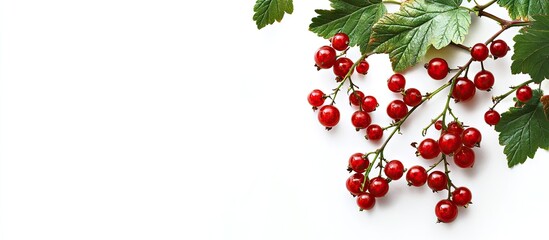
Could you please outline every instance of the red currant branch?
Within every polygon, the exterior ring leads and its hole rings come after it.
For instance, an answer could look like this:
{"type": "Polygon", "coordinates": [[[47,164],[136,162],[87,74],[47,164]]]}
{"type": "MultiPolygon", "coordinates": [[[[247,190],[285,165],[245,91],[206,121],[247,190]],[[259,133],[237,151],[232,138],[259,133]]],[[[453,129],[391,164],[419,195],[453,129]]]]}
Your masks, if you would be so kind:
{"type": "Polygon", "coordinates": [[[512,89],[503,94],[492,98],[492,100],[494,103],[494,105],[489,109],[494,109],[500,102],[511,94],[517,91],[520,87],[528,85],[530,83],[534,82],[534,80],[528,80],[516,86],[510,88],[512,89]]]}
{"type": "Polygon", "coordinates": [[[447,180],[448,199],[449,201],[451,197],[451,187],[457,188],[452,182],[452,181],[449,174],[450,172],[449,167],[448,169],[449,164],[446,158],[446,155],[443,154],[442,157],[442,159],[444,163],[445,172],[444,172],[446,176],[447,180]]]}
{"type": "Polygon", "coordinates": [[[350,86],[354,91],[354,84],[350,78],[350,77],[354,71],[357,65],[367,57],[373,53],[365,53],[354,63],[353,64],[348,72],[342,80],[341,80],[339,85],[334,89],[333,88],[333,92],[329,98],[333,99],[332,100],[330,104],[330,105],[334,105],[335,104],[335,100],[339,91],[341,90],[341,88],[348,78],[350,82],[350,86]]]}

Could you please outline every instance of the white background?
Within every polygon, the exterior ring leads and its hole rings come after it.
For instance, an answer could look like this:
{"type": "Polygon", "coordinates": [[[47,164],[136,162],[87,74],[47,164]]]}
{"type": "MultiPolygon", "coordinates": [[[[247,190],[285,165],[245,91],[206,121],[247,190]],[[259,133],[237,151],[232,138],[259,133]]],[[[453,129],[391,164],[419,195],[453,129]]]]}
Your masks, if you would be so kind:
{"type": "MultiPolygon", "coordinates": [[[[477,159],[474,169],[452,171],[456,185],[468,186],[473,192],[473,206],[462,210],[453,224],[435,224],[434,206],[446,193],[433,194],[426,188],[408,188],[403,180],[391,183],[390,192],[369,212],[359,212],[353,199],[345,189],[347,159],[352,153],[371,151],[380,145],[367,142],[352,128],[349,120],[352,109],[346,105],[345,93],[338,101],[342,114],[341,124],[329,132],[324,131],[306,101],[306,96],[314,87],[329,92],[335,85],[331,71],[317,71],[312,67],[314,50],[328,42],[306,30],[316,8],[329,8],[329,1],[295,1],[295,12],[281,23],[258,31],[251,19],[254,1],[106,0],[83,1],[65,0],[0,1],[0,240],[32,239],[350,239],[356,238],[457,239],[505,238],[544,234],[549,211],[547,186],[548,152],[540,151],[524,165],[509,170],[495,131],[484,123],[482,116],[489,106],[492,93],[478,92],[472,102],[456,106],[455,110],[467,124],[481,129],[483,136],[482,148],[476,149],[477,159]]],[[[417,164],[428,166],[430,162],[415,157],[409,142],[421,140],[420,131],[432,116],[442,110],[442,94],[419,109],[387,148],[387,157],[402,160],[407,167],[417,164]]],[[[386,103],[399,96],[388,91],[384,82],[392,74],[387,56],[371,56],[371,72],[365,77],[354,77],[362,90],[378,97],[382,107],[372,115],[374,122],[385,125],[390,122],[384,111],[386,103]]],[[[485,63],[498,79],[493,93],[502,94],[508,86],[524,81],[527,77],[510,75],[510,54],[506,58],[485,63]]],[[[473,24],[465,44],[483,41],[499,29],[495,23],[473,16],[473,24]]],[[[416,87],[425,92],[440,86],[444,82],[430,80],[422,67],[417,67],[406,73],[408,87],[416,87]]],[[[468,57],[462,50],[451,47],[444,51],[431,51],[427,57],[444,56],[453,67],[465,63],[468,57]]],[[[504,33],[501,37],[510,43],[516,29],[504,33]]],[[[498,7],[490,7],[490,11],[503,17],[505,13],[498,7]]],[[[501,112],[511,104],[507,101],[497,107],[501,112]]],[[[358,54],[354,49],[349,56],[357,60],[358,54]]],[[[479,70],[478,64],[473,64],[472,74],[479,70]]]]}

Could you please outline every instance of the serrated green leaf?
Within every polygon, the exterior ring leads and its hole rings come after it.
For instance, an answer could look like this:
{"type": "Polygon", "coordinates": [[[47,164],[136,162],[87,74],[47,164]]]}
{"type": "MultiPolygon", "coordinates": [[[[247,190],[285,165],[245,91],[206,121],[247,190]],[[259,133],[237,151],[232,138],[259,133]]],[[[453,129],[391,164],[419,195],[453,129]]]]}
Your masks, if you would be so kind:
{"type": "Polygon", "coordinates": [[[531,16],[536,15],[549,15],[549,0],[498,0],[497,3],[501,6],[507,9],[511,18],[516,19],[527,19],[531,16]]]}
{"type": "Polygon", "coordinates": [[[542,104],[539,98],[544,94],[539,90],[535,90],[532,99],[520,108],[512,107],[506,112],[502,114],[500,122],[496,125],[495,130],[500,133],[499,138],[499,143],[504,146],[504,154],[506,154],[509,167],[524,163],[527,158],[533,158],[538,148],[548,149],[549,145],[549,120],[545,117],[542,104]]]}
{"type": "Polygon", "coordinates": [[[270,24],[273,24],[275,21],[280,22],[282,19],[285,13],[291,14],[293,11],[293,4],[292,0],[257,0],[254,6],[254,10],[255,14],[253,15],[253,19],[256,23],[258,30],[270,24]]]}
{"type": "Polygon", "coordinates": [[[516,35],[513,39],[515,41],[514,50],[514,54],[512,57],[513,62],[511,68],[513,74],[522,73],[529,74],[536,83],[539,83],[543,80],[549,78],[549,16],[534,16],[534,20],[531,26],[523,28],[520,34],[516,35]]]}
{"type": "Polygon", "coordinates": [[[377,53],[389,53],[389,55],[394,71],[399,72],[403,71],[419,62],[424,56],[430,46],[440,49],[446,46],[452,42],[457,43],[463,43],[471,22],[471,18],[468,10],[459,7],[463,0],[413,0],[405,2],[397,12],[385,15],[373,26],[373,32],[370,42],[370,48],[377,53]]]}
{"type": "Polygon", "coordinates": [[[363,53],[366,51],[372,31],[371,30],[372,26],[386,13],[386,7],[382,4],[382,0],[330,0],[332,9],[330,10],[316,10],[318,16],[312,19],[312,22],[309,27],[309,30],[325,38],[329,38],[339,32],[343,32],[349,35],[350,39],[350,46],[354,46],[358,45],[363,53]]]}

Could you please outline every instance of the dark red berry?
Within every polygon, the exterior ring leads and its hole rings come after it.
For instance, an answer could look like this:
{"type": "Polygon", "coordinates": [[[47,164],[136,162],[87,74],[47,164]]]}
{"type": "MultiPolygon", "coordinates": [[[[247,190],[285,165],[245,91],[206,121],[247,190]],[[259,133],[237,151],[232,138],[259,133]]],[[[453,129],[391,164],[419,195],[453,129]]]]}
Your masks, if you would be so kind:
{"type": "Polygon", "coordinates": [[[447,223],[451,222],[455,220],[458,214],[458,208],[452,201],[445,199],[440,201],[436,204],[435,211],[435,213],[437,217],[440,222],[447,223]]]}
{"type": "Polygon", "coordinates": [[[361,61],[356,67],[356,71],[360,74],[364,74],[363,75],[367,74],[367,73],[369,69],[369,65],[367,61],[365,60],[361,61]]]}
{"type": "Polygon", "coordinates": [[[332,46],[335,50],[342,51],[348,48],[349,44],[349,36],[346,34],[341,32],[336,34],[332,37],[331,42],[332,46]]]}
{"type": "Polygon", "coordinates": [[[461,102],[469,100],[474,96],[476,91],[475,84],[470,80],[464,77],[459,77],[461,78],[458,78],[453,90],[452,95],[456,102],[461,102]]]}
{"type": "Polygon", "coordinates": [[[367,133],[366,137],[370,140],[378,140],[382,138],[383,134],[383,130],[379,125],[375,124],[371,124],[371,125],[367,127],[366,131],[367,133]]]}
{"type": "Polygon", "coordinates": [[[425,138],[419,145],[417,149],[419,154],[424,158],[427,159],[431,159],[435,158],[440,154],[440,150],[439,145],[435,140],[430,138],[425,138]]]}
{"type": "Polygon", "coordinates": [[[321,90],[317,89],[314,89],[308,96],[308,101],[311,106],[315,107],[319,107],[323,105],[325,100],[324,95],[324,94],[321,90]]]}
{"type": "Polygon", "coordinates": [[[389,190],[389,186],[388,181],[381,177],[376,177],[370,180],[368,189],[371,194],[375,197],[382,197],[386,195],[389,190]]]}
{"type": "Polygon", "coordinates": [[[396,180],[400,179],[403,175],[404,171],[404,167],[402,163],[398,160],[390,160],[386,165],[384,169],[384,172],[387,177],[393,180],[396,180]]]}
{"type": "Polygon", "coordinates": [[[462,146],[454,155],[454,161],[456,165],[462,168],[468,168],[473,167],[475,160],[475,156],[474,152],[471,148],[464,146],[462,146]]]}
{"type": "Polygon", "coordinates": [[[516,98],[520,101],[524,103],[528,102],[532,97],[533,94],[532,89],[528,86],[526,85],[521,87],[516,90],[516,98]]]}
{"type": "Polygon", "coordinates": [[[459,148],[462,144],[460,135],[452,133],[447,132],[442,134],[441,135],[438,141],[439,146],[442,153],[447,154],[451,154],[458,150],[459,148]]]}
{"type": "Polygon", "coordinates": [[[489,51],[487,47],[484,43],[478,43],[474,45],[471,50],[471,55],[474,60],[479,61],[483,61],[488,57],[489,53],[489,51]]]}
{"type": "Polygon", "coordinates": [[[336,76],[342,79],[349,73],[352,67],[353,63],[349,58],[343,57],[339,57],[335,62],[333,67],[333,71],[336,76]]]}
{"type": "Polygon", "coordinates": [[[437,120],[434,125],[436,130],[441,130],[442,128],[442,122],[441,120],[437,120]]]}
{"type": "Polygon", "coordinates": [[[408,112],[408,108],[406,104],[403,101],[399,100],[392,100],[387,107],[387,112],[388,116],[395,120],[399,120],[406,116],[408,112]]]}
{"type": "Polygon", "coordinates": [[[443,79],[447,76],[449,72],[449,68],[447,63],[444,59],[440,58],[433,58],[427,65],[427,71],[430,77],[436,80],[439,80],[443,79]]]}
{"type": "Polygon", "coordinates": [[[355,128],[358,129],[363,129],[368,127],[371,123],[371,118],[369,114],[367,112],[358,110],[360,111],[358,111],[354,112],[351,118],[352,123],[355,128]]]}
{"type": "Polygon", "coordinates": [[[330,68],[335,64],[336,60],[336,52],[332,47],[328,46],[322,46],[316,53],[314,57],[315,62],[317,67],[322,69],[326,69],[330,68]]]}
{"type": "Polygon", "coordinates": [[[403,101],[404,101],[406,105],[413,107],[419,105],[422,99],[422,95],[421,95],[420,91],[415,88],[410,88],[406,90],[403,97],[403,101]]]}
{"type": "Polygon", "coordinates": [[[367,112],[371,112],[375,111],[378,105],[377,99],[375,97],[371,96],[365,96],[363,99],[362,105],[362,109],[367,112]]]}
{"type": "Polygon", "coordinates": [[[472,198],[472,194],[471,192],[468,188],[464,187],[457,187],[452,193],[452,201],[458,206],[466,206],[471,202],[472,198]]]}
{"type": "Polygon", "coordinates": [[[357,204],[361,210],[368,210],[372,209],[375,205],[376,201],[375,197],[371,194],[366,192],[361,194],[357,197],[357,204]]]}
{"type": "Polygon", "coordinates": [[[419,187],[424,185],[426,182],[428,177],[427,174],[426,170],[421,166],[416,165],[412,167],[407,171],[406,178],[408,185],[413,186],[419,187]]]}
{"type": "Polygon", "coordinates": [[[393,92],[397,92],[397,93],[403,90],[404,90],[406,82],[405,77],[402,75],[397,73],[395,74],[394,74],[389,78],[387,82],[389,90],[390,90],[393,92]]]}
{"type": "Polygon", "coordinates": [[[349,95],[349,101],[352,105],[357,106],[359,106],[363,100],[364,96],[364,93],[362,91],[358,90],[357,90],[353,92],[349,95]]]}
{"type": "Polygon", "coordinates": [[[485,122],[490,125],[497,125],[497,124],[500,120],[500,114],[496,111],[491,109],[486,112],[484,116],[485,122]]]}
{"type": "Polygon", "coordinates": [[[354,195],[359,195],[362,193],[366,192],[368,184],[368,181],[366,180],[365,186],[366,187],[362,188],[362,184],[363,184],[365,179],[363,174],[361,173],[355,173],[349,177],[346,182],[346,186],[349,192],[354,195]]]}
{"type": "Polygon", "coordinates": [[[490,46],[490,51],[495,58],[500,58],[505,56],[509,50],[509,48],[506,42],[502,40],[498,39],[498,40],[493,41],[490,46]]]}
{"type": "Polygon", "coordinates": [[[481,132],[477,129],[472,127],[465,129],[462,134],[461,137],[463,145],[471,148],[475,146],[479,146],[480,143],[482,138],[481,132]]]}
{"type": "Polygon", "coordinates": [[[447,188],[448,181],[446,175],[441,171],[434,171],[429,174],[427,182],[428,185],[434,192],[443,190],[447,188]]]}
{"type": "Polygon", "coordinates": [[[454,121],[453,121],[449,123],[447,127],[446,132],[451,133],[453,133],[457,135],[461,135],[462,131],[463,133],[463,128],[460,123],[458,123],[454,121]]]}
{"type": "Polygon", "coordinates": [[[369,165],[369,161],[364,154],[360,153],[354,153],[349,159],[348,168],[358,173],[361,173],[365,171],[365,169],[367,169],[369,165]]]}
{"type": "Polygon", "coordinates": [[[333,127],[337,125],[340,119],[340,113],[338,109],[335,106],[331,105],[325,105],[320,108],[318,114],[318,119],[321,124],[326,127],[329,128],[333,127]]]}
{"type": "Polygon", "coordinates": [[[490,90],[494,84],[495,80],[494,76],[491,72],[484,70],[482,70],[475,75],[474,79],[474,83],[477,89],[482,90],[490,90]]]}

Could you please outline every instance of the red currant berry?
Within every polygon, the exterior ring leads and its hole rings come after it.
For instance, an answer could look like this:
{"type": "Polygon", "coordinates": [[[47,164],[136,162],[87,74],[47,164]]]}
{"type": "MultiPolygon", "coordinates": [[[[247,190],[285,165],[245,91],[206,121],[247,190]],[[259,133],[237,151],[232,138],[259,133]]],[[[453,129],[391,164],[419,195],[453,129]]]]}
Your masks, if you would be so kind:
{"type": "Polygon", "coordinates": [[[353,63],[349,58],[343,57],[339,57],[335,62],[333,67],[333,71],[336,76],[342,79],[349,73],[352,67],[353,63]]]}
{"type": "Polygon", "coordinates": [[[434,125],[436,130],[441,130],[442,128],[442,122],[441,120],[437,120],[434,125]]]}
{"type": "Polygon", "coordinates": [[[430,138],[425,138],[419,145],[417,149],[419,154],[424,158],[427,159],[432,159],[436,157],[440,154],[440,150],[439,145],[435,140],[430,138]]]}
{"type": "Polygon", "coordinates": [[[445,154],[450,154],[455,152],[462,145],[461,138],[459,135],[452,133],[446,132],[448,133],[443,133],[440,137],[438,141],[441,152],[445,154]]]}
{"type": "Polygon", "coordinates": [[[497,124],[500,120],[500,114],[496,111],[492,109],[486,112],[484,116],[485,122],[490,125],[497,125],[497,124]]]}
{"type": "Polygon", "coordinates": [[[371,124],[371,125],[367,127],[366,131],[367,133],[366,137],[370,140],[378,140],[382,138],[383,134],[383,130],[379,125],[375,124],[371,124]]]}
{"type": "Polygon", "coordinates": [[[437,217],[440,222],[447,223],[451,222],[455,220],[458,214],[458,208],[452,201],[445,199],[440,201],[436,204],[435,211],[435,213],[437,217]]]}
{"type": "Polygon", "coordinates": [[[369,65],[367,61],[365,60],[361,61],[356,67],[356,71],[360,74],[364,74],[363,75],[367,74],[367,73],[369,69],[369,65]]]}
{"type": "Polygon", "coordinates": [[[454,154],[454,161],[456,165],[462,168],[466,168],[473,167],[475,160],[475,156],[474,152],[471,148],[463,146],[454,154]]]}
{"type": "Polygon", "coordinates": [[[452,201],[458,206],[466,206],[471,202],[472,198],[472,194],[471,192],[468,188],[464,187],[457,187],[452,193],[452,201]]]}
{"type": "Polygon", "coordinates": [[[395,74],[394,74],[389,78],[387,82],[389,90],[390,90],[397,93],[403,90],[404,90],[406,82],[405,77],[402,75],[397,73],[395,74]]]}
{"type": "Polygon", "coordinates": [[[428,177],[427,174],[426,170],[421,166],[416,165],[412,167],[407,171],[406,178],[408,185],[413,186],[419,187],[424,185],[426,182],[428,177]]]}
{"type": "Polygon", "coordinates": [[[490,46],[490,51],[495,58],[500,58],[505,56],[509,50],[509,48],[506,42],[502,40],[498,39],[498,40],[493,41],[490,46]]]}
{"type": "Polygon", "coordinates": [[[484,43],[478,43],[474,45],[471,50],[471,55],[474,60],[479,61],[483,61],[488,57],[489,53],[489,51],[487,47],[484,43]]]}
{"type": "Polygon", "coordinates": [[[476,74],[474,79],[474,83],[477,89],[482,90],[490,90],[494,84],[495,80],[494,76],[490,71],[482,70],[476,74]]]}
{"type": "Polygon", "coordinates": [[[369,183],[369,187],[368,189],[371,194],[375,197],[382,197],[386,195],[389,190],[389,186],[388,181],[381,177],[376,177],[372,179],[371,179],[369,183]]]}
{"type": "Polygon", "coordinates": [[[320,90],[318,89],[314,89],[308,96],[308,101],[310,105],[316,108],[317,107],[319,107],[323,105],[325,100],[324,95],[324,93],[320,90]]]}
{"type": "Polygon", "coordinates": [[[429,174],[427,182],[428,186],[435,192],[443,190],[447,188],[448,181],[446,176],[443,172],[439,171],[433,171],[433,172],[429,174]]]}
{"type": "Polygon", "coordinates": [[[463,128],[460,123],[458,123],[454,121],[453,121],[449,123],[447,127],[446,132],[451,133],[458,135],[461,135],[462,131],[463,133],[463,128]]]}
{"type": "Polygon", "coordinates": [[[377,99],[375,97],[371,96],[365,96],[363,99],[362,103],[362,107],[364,111],[368,112],[372,112],[375,111],[378,105],[377,99]]]}
{"type": "Polygon", "coordinates": [[[353,125],[357,130],[367,128],[371,123],[371,118],[369,114],[367,112],[363,111],[357,111],[353,113],[351,120],[353,125]]]}
{"type": "Polygon", "coordinates": [[[352,105],[357,106],[359,106],[363,100],[364,96],[364,93],[359,90],[357,90],[353,92],[349,95],[349,101],[352,105]]]}
{"type": "Polygon", "coordinates": [[[314,57],[315,62],[317,67],[322,69],[326,69],[330,68],[335,64],[336,60],[336,52],[332,47],[328,46],[322,46],[316,53],[314,57]]]}
{"type": "Polygon", "coordinates": [[[332,46],[335,50],[342,51],[348,48],[349,44],[349,36],[346,34],[341,32],[336,34],[332,37],[331,42],[332,46]]]}
{"type": "Polygon", "coordinates": [[[384,169],[384,172],[387,177],[393,180],[397,180],[401,178],[403,175],[404,171],[404,167],[402,163],[398,160],[391,160],[391,161],[387,163],[384,169]]]}
{"type": "Polygon", "coordinates": [[[403,101],[404,101],[406,105],[413,107],[419,105],[422,99],[422,95],[421,95],[420,91],[415,88],[410,88],[406,90],[404,95],[403,97],[403,101]]]}
{"type": "Polygon", "coordinates": [[[368,181],[366,179],[366,184],[363,190],[362,185],[363,184],[365,179],[363,174],[361,173],[355,173],[349,177],[346,182],[346,186],[349,192],[354,196],[359,195],[365,192],[368,185],[368,181]]]}
{"type": "Polygon", "coordinates": [[[355,153],[349,158],[348,169],[349,169],[356,172],[357,173],[361,173],[365,171],[365,169],[367,169],[369,165],[369,161],[364,154],[360,153],[355,153]]]}
{"type": "Polygon", "coordinates": [[[375,197],[371,194],[366,192],[367,193],[360,194],[357,198],[357,204],[361,210],[368,210],[372,209],[375,205],[376,201],[375,197]]]}
{"type": "Polygon", "coordinates": [[[449,68],[447,63],[444,59],[440,58],[434,58],[430,60],[430,61],[427,65],[427,71],[430,77],[436,80],[440,80],[445,78],[447,76],[449,72],[449,68]]]}
{"type": "Polygon", "coordinates": [[[403,101],[399,100],[393,100],[387,107],[387,112],[388,116],[397,121],[401,119],[406,116],[408,112],[408,108],[406,104],[403,101]]]}
{"type": "Polygon", "coordinates": [[[516,90],[516,98],[520,101],[524,103],[528,102],[532,97],[533,93],[531,88],[530,87],[526,85],[521,87],[516,90]]]}
{"type": "Polygon", "coordinates": [[[470,80],[466,78],[462,77],[461,77],[459,78],[458,78],[453,90],[452,95],[456,102],[461,102],[469,100],[474,96],[476,91],[475,84],[470,80]]]}
{"type": "Polygon", "coordinates": [[[318,119],[321,124],[327,128],[331,128],[337,125],[340,119],[340,113],[339,111],[335,106],[331,105],[325,105],[320,108],[318,114],[318,119]]]}
{"type": "Polygon", "coordinates": [[[465,129],[462,134],[461,137],[463,145],[471,148],[475,146],[479,146],[480,143],[482,138],[481,132],[477,129],[472,127],[465,129]]]}

